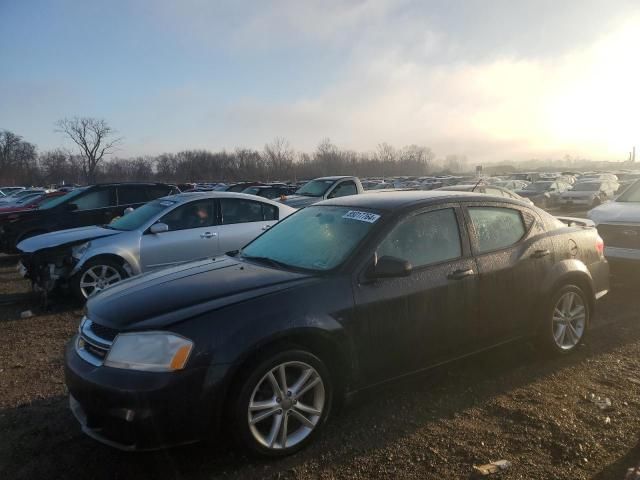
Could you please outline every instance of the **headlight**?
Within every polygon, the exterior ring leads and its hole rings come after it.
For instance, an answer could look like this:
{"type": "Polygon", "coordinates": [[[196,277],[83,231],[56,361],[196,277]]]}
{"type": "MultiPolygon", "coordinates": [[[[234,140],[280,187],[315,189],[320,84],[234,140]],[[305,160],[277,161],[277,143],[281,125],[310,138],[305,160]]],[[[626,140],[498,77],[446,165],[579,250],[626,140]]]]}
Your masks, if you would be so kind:
{"type": "Polygon", "coordinates": [[[163,332],[140,332],[134,333],[118,334],[103,364],[110,367],[155,372],[169,372],[183,369],[188,359],[194,343],[183,337],[174,334],[163,332]]]}
{"type": "Polygon", "coordinates": [[[91,244],[91,242],[86,242],[72,247],[71,252],[72,257],[76,259],[80,259],[86,252],[89,248],[91,244]]]}

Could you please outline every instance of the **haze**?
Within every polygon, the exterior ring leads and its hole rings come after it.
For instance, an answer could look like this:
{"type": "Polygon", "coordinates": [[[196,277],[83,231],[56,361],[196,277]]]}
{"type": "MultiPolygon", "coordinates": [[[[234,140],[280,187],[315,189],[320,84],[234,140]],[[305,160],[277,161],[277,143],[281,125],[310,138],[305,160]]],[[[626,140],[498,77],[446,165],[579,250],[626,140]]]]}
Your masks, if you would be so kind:
{"type": "Polygon", "coordinates": [[[438,155],[459,154],[480,162],[571,156],[602,160],[624,160],[639,138],[640,68],[636,52],[640,41],[640,4],[636,1],[541,0],[537,1],[303,1],[254,2],[164,1],[1,1],[0,6],[0,129],[9,129],[38,145],[40,150],[59,147],[64,141],[54,130],[55,120],[76,115],[104,118],[125,137],[119,156],[155,154],[189,148],[230,149],[240,146],[259,148],[277,136],[285,137],[298,150],[312,150],[324,136],[342,148],[370,150],[383,141],[397,146],[417,144],[431,147],[438,155]]]}

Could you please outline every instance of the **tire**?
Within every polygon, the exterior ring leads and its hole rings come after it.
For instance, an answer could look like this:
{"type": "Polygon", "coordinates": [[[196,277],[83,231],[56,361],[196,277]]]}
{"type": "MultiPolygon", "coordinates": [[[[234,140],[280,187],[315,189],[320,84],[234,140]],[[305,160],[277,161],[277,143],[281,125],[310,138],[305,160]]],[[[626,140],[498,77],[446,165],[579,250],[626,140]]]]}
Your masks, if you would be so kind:
{"type": "Polygon", "coordinates": [[[333,384],[328,370],[322,360],[309,352],[291,347],[282,352],[273,353],[255,361],[246,369],[230,395],[227,407],[231,420],[228,428],[238,444],[252,453],[264,457],[281,457],[289,455],[303,448],[311,442],[328,418],[333,403],[333,384]],[[281,369],[283,365],[287,385],[290,390],[290,397],[286,392],[281,396],[275,392],[273,380],[282,391],[281,369]],[[283,445],[282,439],[283,424],[286,437],[283,445]],[[307,419],[303,424],[302,418],[307,419]]]}
{"type": "Polygon", "coordinates": [[[83,265],[81,269],[71,280],[71,290],[75,297],[84,302],[90,296],[109,286],[114,284],[128,277],[127,273],[119,262],[109,258],[99,258],[89,260],[83,265]],[[87,284],[93,282],[97,284],[93,289],[87,284]]]}
{"type": "Polygon", "coordinates": [[[574,351],[585,338],[590,322],[591,309],[588,297],[581,288],[575,285],[564,285],[553,295],[550,303],[545,310],[545,315],[539,336],[539,342],[546,351],[559,355],[565,355],[574,351]]]}

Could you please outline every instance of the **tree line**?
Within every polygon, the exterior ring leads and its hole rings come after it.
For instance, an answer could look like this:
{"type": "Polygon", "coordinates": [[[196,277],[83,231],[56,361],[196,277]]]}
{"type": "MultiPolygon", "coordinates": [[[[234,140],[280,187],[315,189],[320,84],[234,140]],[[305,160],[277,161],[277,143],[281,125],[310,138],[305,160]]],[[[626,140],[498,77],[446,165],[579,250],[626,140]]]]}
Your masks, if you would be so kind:
{"type": "Polygon", "coordinates": [[[397,148],[382,142],[372,153],[340,149],[327,138],[323,139],[313,152],[299,152],[294,150],[286,139],[278,137],[261,149],[240,148],[230,151],[185,150],[180,152],[129,158],[111,158],[122,140],[104,120],[81,117],[60,120],[56,124],[56,130],[73,145],[74,149],[61,148],[40,153],[34,145],[13,132],[0,129],[0,185],[40,185],[79,184],[116,181],[158,181],[179,183],[188,182],[231,182],[243,180],[274,181],[295,181],[330,175],[355,175],[363,177],[412,176],[428,175],[436,170],[458,172],[465,167],[465,158],[451,155],[438,161],[431,148],[415,145],[397,148]]]}

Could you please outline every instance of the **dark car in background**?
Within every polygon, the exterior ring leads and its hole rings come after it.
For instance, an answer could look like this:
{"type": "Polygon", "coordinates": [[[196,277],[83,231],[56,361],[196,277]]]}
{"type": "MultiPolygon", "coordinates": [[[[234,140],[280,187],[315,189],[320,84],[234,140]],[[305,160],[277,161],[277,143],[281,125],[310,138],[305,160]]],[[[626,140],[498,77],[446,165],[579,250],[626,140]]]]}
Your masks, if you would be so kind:
{"type": "Polygon", "coordinates": [[[16,253],[16,246],[20,241],[33,236],[54,231],[86,226],[107,224],[115,218],[123,215],[125,208],[135,208],[151,200],[179,192],[175,186],[159,183],[112,183],[94,185],[75,189],[65,195],[48,202],[38,209],[16,212],[6,218],[0,217],[0,251],[7,253],[16,253]]]}
{"type": "Polygon", "coordinates": [[[72,411],[87,434],[114,447],[131,450],[179,444],[211,436],[224,421],[231,437],[254,453],[270,456],[287,455],[305,446],[318,431],[342,397],[522,337],[535,337],[542,347],[560,355],[574,351],[586,334],[596,300],[607,293],[609,273],[601,239],[593,226],[575,221],[564,222],[521,201],[473,193],[407,191],[345,196],[300,209],[237,252],[122,281],[89,299],[85,318],[65,353],[65,372],[72,411]]]}
{"type": "Polygon", "coordinates": [[[247,188],[240,193],[242,193],[254,195],[269,199],[277,199],[283,196],[287,196],[295,193],[297,187],[283,184],[278,185],[258,185],[247,188]]]}
{"type": "Polygon", "coordinates": [[[550,180],[540,180],[532,183],[520,190],[516,190],[516,193],[522,197],[530,199],[535,205],[544,208],[552,207],[557,205],[560,195],[570,189],[571,185],[565,182],[550,180]]]}

